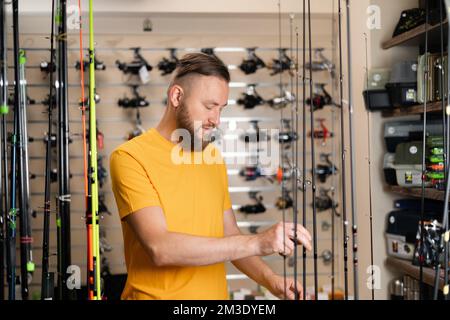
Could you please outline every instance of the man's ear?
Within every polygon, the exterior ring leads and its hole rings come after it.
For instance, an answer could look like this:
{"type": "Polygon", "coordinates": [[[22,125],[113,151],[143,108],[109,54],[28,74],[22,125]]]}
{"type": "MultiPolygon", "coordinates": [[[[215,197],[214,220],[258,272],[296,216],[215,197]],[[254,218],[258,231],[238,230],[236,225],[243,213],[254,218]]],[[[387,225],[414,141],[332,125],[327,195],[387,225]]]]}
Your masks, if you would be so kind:
{"type": "Polygon", "coordinates": [[[178,85],[174,84],[169,90],[168,94],[168,98],[170,103],[174,108],[178,108],[181,104],[182,99],[184,95],[184,92],[182,87],[178,85]]]}

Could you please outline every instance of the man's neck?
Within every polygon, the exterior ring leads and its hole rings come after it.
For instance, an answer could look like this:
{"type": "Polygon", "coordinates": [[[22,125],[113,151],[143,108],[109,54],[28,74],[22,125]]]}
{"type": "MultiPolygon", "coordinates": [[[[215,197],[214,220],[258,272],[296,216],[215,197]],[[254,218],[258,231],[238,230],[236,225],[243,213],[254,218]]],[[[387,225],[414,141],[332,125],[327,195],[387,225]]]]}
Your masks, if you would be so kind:
{"type": "Polygon", "coordinates": [[[159,123],[156,127],[156,129],[160,134],[162,136],[167,140],[172,142],[171,138],[172,134],[176,129],[176,123],[175,119],[171,118],[166,112],[163,117],[159,123]]]}

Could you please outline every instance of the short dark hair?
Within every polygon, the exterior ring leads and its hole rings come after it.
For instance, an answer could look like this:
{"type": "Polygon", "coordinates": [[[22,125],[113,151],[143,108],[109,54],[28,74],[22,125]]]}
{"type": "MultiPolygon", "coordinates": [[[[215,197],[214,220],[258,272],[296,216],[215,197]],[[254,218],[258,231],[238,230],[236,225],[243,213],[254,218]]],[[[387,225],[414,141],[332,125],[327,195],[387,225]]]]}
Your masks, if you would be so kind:
{"type": "Polygon", "coordinates": [[[227,67],[221,60],[214,56],[203,53],[189,53],[185,55],[178,61],[173,80],[175,81],[188,75],[193,74],[197,74],[207,76],[215,76],[220,78],[224,80],[228,83],[230,82],[230,75],[227,67]]]}

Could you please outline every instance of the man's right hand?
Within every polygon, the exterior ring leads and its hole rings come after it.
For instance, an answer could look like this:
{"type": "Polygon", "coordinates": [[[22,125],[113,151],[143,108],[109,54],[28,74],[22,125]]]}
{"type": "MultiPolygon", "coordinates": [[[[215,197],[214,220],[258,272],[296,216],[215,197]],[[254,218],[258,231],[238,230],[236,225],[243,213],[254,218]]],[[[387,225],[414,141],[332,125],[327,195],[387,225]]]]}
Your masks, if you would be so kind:
{"type": "Polygon", "coordinates": [[[304,246],[307,250],[311,251],[311,235],[301,224],[287,223],[280,222],[267,230],[255,236],[255,238],[258,255],[263,256],[270,255],[276,253],[287,256],[292,256],[294,249],[294,241],[304,246]],[[295,226],[297,231],[297,240],[295,240],[295,226]]]}

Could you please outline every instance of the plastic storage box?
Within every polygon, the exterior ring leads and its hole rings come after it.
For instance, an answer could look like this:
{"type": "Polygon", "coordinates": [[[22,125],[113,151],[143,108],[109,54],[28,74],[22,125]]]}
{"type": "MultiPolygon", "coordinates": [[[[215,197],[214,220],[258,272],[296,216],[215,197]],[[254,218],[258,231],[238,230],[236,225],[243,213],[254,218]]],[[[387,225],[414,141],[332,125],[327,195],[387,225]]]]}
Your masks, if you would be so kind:
{"type": "Polygon", "coordinates": [[[413,105],[417,103],[417,61],[404,61],[395,64],[392,69],[390,78],[389,83],[386,84],[386,88],[388,92],[391,105],[395,107],[413,105]]]}

